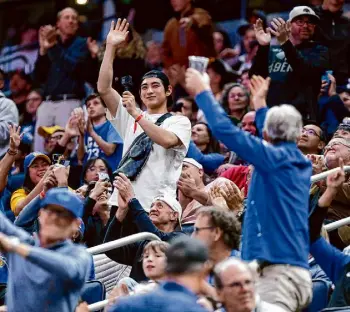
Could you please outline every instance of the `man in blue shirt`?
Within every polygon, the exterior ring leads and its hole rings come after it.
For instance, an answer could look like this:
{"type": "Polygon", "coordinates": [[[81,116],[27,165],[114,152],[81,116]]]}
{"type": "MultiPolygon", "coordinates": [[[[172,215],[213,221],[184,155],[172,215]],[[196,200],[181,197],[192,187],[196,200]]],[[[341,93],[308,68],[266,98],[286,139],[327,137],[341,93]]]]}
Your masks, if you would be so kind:
{"type": "MultiPolygon", "coordinates": [[[[79,230],[80,218],[83,213],[83,202],[74,194],[61,186],[48,191],[42,201],[39,220],[40,224],[40,229],[37,237],[33,237],[23,230],[12,224],[4,215],[0,213],[0,245],[8,261],[9,275],[6,297],[7,310],[11,312],[34,311],[50,311],[73,312],[78,302],[82,288],[89,275],[91,267],[91,255],[86,252],[85,248],[74,244],[70,239],[75,232],[79,230]]],[[[63,166],[61,174],[57,175],[57,179],[64,178],[66,170],[63,166]]]]}
{"type": "Polygon", "coordinates": [[[128,311],[139,312],[143,311],[162,312],[176,312],[180,311],[201,312],[208,311],[196,303],[199,298],[195,295],[200,292],[202,283],[207,273],[205,263],[208,259],[208,251],[204,244],[198,240],[183,236],[174,240],[169,248],[166,252],[167,263],[165,269],[168,276],[167,281],[161,284],[155,291],[142,295],[128,297],[124,299],[120,299],[117,304],[111,307],[110,312],[121,312],[128,311]]]}
{"type": "MultiPolygon", "coordinates": [[[[106,106],[104,102],[98,94],[91,94],[86,100],[86,106],[88,114],[88,119],[86,129],[84,132],[84,128],[80,127],[80,132],[78,152],[78,159],[85,162],[91,158],[96,158],[100,157],[106,159],[113,171],[117,168],[122,156],[123,148],[123,140],[107,118],[106,117],[106,106]]],[[[74,113],[80,115],[81,123],[83,120],[83,113],[82,109],[76,109],[74,113]]]]}
{"type": "Polygon", "coordinates": [[[302,127],[302,118],[300,114],[294,107],[287,105],[272,108],[268,111],[266,107],[266,95],[268,91],[270,79],[253,76],[252,85],[253,104],[256,111],[256,122],[258,133],[263,133],[265,140],[255,137],[233,125],[224,111],[217,102],[203,76],[197,71],[190,68],[186,74],[186,85],[189,93],[194,96],[197,104],[204,113],[213,134],[231,150],[254,166],[247,201],[247,209],[244,218],[242,244],[242,259],[249,261],[258,260],[260,267],[260,276],[258,287],[262,300],[279,306],[286,311],[296,311],[301,309],[310,302],[312,295],[312,285],[308,262],[309,246],[308,223],[308,211],[310,180],[312,169],[310,161],[306,159],[297,147],[296,142],[301,133],[302,127]]]}
{"type": "Polygon", "coordinates": [[[34,150],[43,152],[43,140],[37,133],[38,126],[49,126],[56,125],[64,127],[72,111],[76,108],[81,106],[81,101],[85,96],[85,81],[95,86],[99,68],[99,63],[97,57],[98,47],[95,41],[77,36],[79,15],[77,11],[69,7],[60,11],[57,15],[57,20],[56,27],[49,25],[41,27],[39,31],[39,43],[40,47],[38,57],[33,74],[36,82],[43,85],[44,95],[44,100],[37,111],[37,117],[34,144],[34,150]]]}

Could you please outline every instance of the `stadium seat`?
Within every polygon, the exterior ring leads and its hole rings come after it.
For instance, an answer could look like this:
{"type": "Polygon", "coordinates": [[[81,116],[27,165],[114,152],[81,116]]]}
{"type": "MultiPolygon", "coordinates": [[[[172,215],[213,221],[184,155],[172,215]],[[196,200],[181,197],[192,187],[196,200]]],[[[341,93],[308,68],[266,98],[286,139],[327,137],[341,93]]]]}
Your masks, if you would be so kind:
{"type": "MultiPolygon", "coordinates": [[[[92,304],[101,301],[105,300],[106,296],[106,291],[103,283],[99,281],[95,280],[96,281],[90,281],[86,282],[83,289],[81,294],[82,300],[87,302],[88,304],[92,304]]],[[[101,312],[103,311],[102,309],[101,312]]]]}
{"type": "Polygon", "coordinates": [[[313,285],[313,298],[311,303],[308,307],[308,308],[303,311],[305,312],[318,312],[327,307],[328,302],[331,288],[331,284],[321,279],[315,279],[312,281],[313,285]]]}

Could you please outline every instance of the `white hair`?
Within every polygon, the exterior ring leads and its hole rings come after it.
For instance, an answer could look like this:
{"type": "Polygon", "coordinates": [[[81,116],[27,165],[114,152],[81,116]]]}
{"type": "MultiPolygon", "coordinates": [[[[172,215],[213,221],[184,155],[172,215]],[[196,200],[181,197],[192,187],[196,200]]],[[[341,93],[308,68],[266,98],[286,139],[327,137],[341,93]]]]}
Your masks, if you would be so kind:
{"type": "Polygon", "coordinates": [[[268,136],[272,141],[282,140],[283,141],[296,142],[298,137],[300,136],[303,124],[302,121],[302,117],[295,107],[287,104],[282,105],[273,107],[267,112],[266,118],[264,124],[264,130],[268,136]]]}

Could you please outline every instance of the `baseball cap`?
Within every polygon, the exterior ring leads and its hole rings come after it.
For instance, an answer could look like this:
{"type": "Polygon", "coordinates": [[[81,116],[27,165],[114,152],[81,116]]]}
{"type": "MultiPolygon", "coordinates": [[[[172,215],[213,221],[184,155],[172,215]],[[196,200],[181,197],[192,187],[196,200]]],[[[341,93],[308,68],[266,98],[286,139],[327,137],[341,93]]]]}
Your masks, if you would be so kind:
{"type": "Polygon", "coordinates": [[[58,131],[65,131],[65,129],[59,126],[55,125],[56,126],[46,127],[40,126],[38,129],[38,134],[43,137],[46,137],[53,134],[54,133],[58,131]]]}
{"type": "Polygon", "coordinates": [[[192,158],[186,158],[182,161],[188,163],[189,163],[201,170],[203,170],[203,166],[202,165],[192,158]]]}
{"type": "Polygon", "coordinates": [[[57,187],[49,190],[46,194],[43,200],[41,201],[40,206],[42,209],[48,205],[55,205],[60,206],[69,211],[77,218],[81,218],[83,214],[83,201],[74,193],[70,191],[66,188],[57,187]]]}
{"type": "Polygon", "coordinates": [[[319,21],[319,17],[310,7],[306,6],[296,6],[290,11],[289,16],[289,21],[291,21],[297,17],[307,15],[314,18],[316,20],[314,21],[319,21]]]}
{"type": "Polygon", "coordinates": [[[45,160],[50,164],[51,164],[51,162],[50,158],[46,155],[42,153],[38,152],[32,152],[25,157],[24,162],[24,169],[25,175],[28,169],[36,159],[41,158],[45,160]]]}
{"type": "Polygon", "coordinates": [[[172,196],[168,194],[164,194],[157,196],[153,199],[152,204],[152,205],[157,201],[162,201],[169,205],[172,210],[178,213],[179,217],[179,223],[181,220],[182,212],[182,208],[179,202],[172,196]]]}
{"type": "Polygon", "coordinates": [[[208,250],[205,244],[200,240],[183,235],[172,240],[169,248],[165,252],[167,260],[166,268],[165,269],[167,273],[179,274],[189,272],[198,271],[202,269],[205,262],[208,260],[209,256],[208,250]]]}

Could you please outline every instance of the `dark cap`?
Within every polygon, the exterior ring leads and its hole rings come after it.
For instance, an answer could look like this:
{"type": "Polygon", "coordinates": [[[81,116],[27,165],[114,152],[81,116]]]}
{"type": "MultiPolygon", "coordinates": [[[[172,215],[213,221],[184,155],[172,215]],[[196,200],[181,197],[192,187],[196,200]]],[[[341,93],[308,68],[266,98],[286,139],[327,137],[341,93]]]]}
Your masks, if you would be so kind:
{"type": "Polygon", "coordinates": [[[172,274],[180,274],[193,272],[202,270],[204,264],[209,258],[208,250],[205,244],[197,239],[192,238],[187,236],[181,236],[172,240],[171,245],[165,253],[167,258],[166,272],[172,274]]]}
{"type": "Polygon", "coordinates": [[[141,84],[143,80],[147,78],[157,78],[161,80],[165,89],[166,90],[167,90],[170,83],[169,79],[166,74],[165,75],[162,71],[154,70],[153,70],[148,72],[142,77],[141,82],[141,84]]]}

